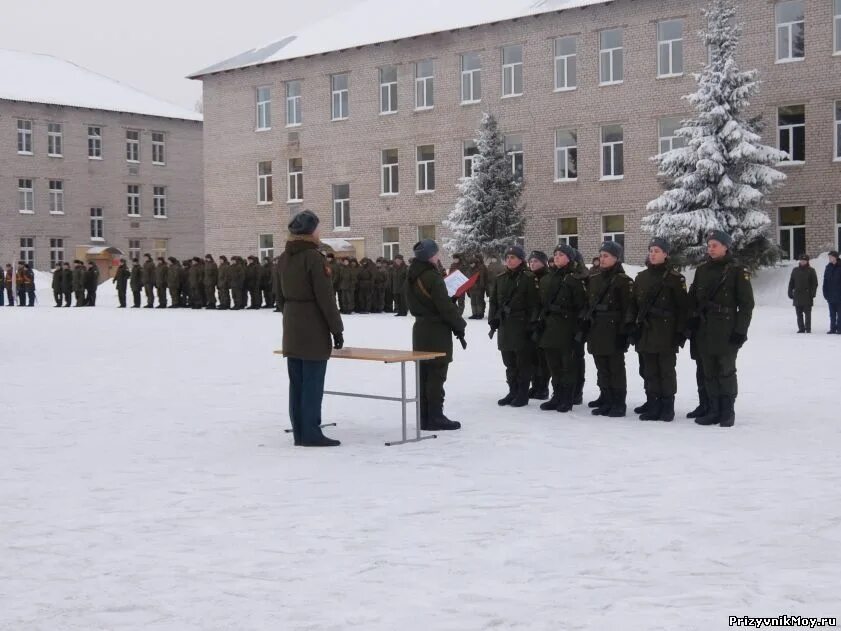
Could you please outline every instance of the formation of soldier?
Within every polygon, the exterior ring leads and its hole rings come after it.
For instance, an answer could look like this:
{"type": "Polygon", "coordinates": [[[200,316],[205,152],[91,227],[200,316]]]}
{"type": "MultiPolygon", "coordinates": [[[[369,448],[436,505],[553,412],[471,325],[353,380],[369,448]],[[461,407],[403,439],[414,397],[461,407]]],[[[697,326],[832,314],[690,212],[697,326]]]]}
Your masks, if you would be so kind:
{"type": "Polygon", "coordinates": [[[36,296],[35,276],[31,265],[20,260],[16,270],[8,263],[4,269],[0,269],[0,306],[15,306],[15,297],[19,306],[35,306],[36,296]]]}

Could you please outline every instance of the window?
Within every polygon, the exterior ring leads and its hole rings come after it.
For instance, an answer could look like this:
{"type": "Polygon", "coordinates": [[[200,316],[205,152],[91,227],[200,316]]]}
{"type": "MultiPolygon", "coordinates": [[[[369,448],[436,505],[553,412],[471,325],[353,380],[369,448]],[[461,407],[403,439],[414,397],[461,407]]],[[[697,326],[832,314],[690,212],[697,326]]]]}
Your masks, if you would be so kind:
{"type": "Polygon", "coordinates": [[[395,227],[391,227],[389,228],[383,228],[383,241],[382,256],[391,261],[399,252],[399,228],[395,227]]]}
{"type": "Polygon", "coordinates": [[[88,126],[88,155],[89,159],[102,159],[102,134],[101,127],[95,126],[88,126]]]}
{"type": "Polygon", "coordinates": [[[602,179],[621,179],[624,175],[624,153],[623,130],[622,126],[618,125],[610,125],[601,128],[602,142],[601,141],[602,150],[602,179]]]}
{"type": "Polygon", "coordinates": [[[103,209],[99,207],[90,208],[90,236],[92,241],[104,241],[103,218],[103,209]]]}
{"type": "Polygon", "coordinates": [[[422,225],[418,227],[418,242],[425,239],[429,239],[436,240],[436,225],[422,225]]]}
{"type": "Polygon", "coordinates": [[[572,181],[577,180],[577,132],[574,130],[557,130],[555,141],[555,181],[572,181]]]}
{"type": "Polygon", "coordinates": [[[479,53],[467,53],[461,56],[461,103],[464,104],[476,103],[480,102],[482,97],[481,78],[481,59],[479,53]]]}
{"type": "Polygon", "coordinates": [[[473,176],[474,166],[475,162],[474,158],[479,152],[476,144],[474,140],[463,141],[463,176],[468,178],[473,176]]]}
{"type": "Polygon", "coordinates": [[[836,101],[835,104],[835,160],[841,160],[841,101],[836,101]]]}
{"type": "Polygon", "coordinates": [[[152,257],[155,259],[160,258],[166,258],[167,254],[167,239],[155,239],[153,245],[152,257]]]}
{"type": "Polygon", "coordinates": [[[783,162],[805,162],[805,105],[793,105],[778,108],[778,125],[779,149],[788,153],[788,158],[783,162]]]}
{"type": "Polygon", "coordinates": [[[140,132],[130,130],[126,132],[126,158],[127,162],[136,163],[140,161],[140,132]]]}
{"type": "Polygon", "coordinates": [[[523,49],[522,45],[503,46],[503,97],[508,97],[519,96],[523,94],[523,49]]]}
{"type": "Polygon", "coordinates": [[[624,217],[623,215],[615,215],[611,216],[603,216],[603,241],[615,241],[624,247],[625,238],[624,217]]]}
{"type": "Polygon", "coordinates": [[[431,59],[415,63],[415,108],[419,110],[428,109],[434,107],[434,65],[431,59]]]}
{"type": "Polygon", "coordinates": [[[48,156],[53,157],[63,157],[63,125],[59,123],[48,123],[48,156]]]}
{"type": "Polygon", "coordinates": [[[264,161],[258,163],[258,204],[269,204],[273,202],[272,169],[272,161],[264,161]]]}
{"type": "Polygon", "coordinates": [[[834,0],[834,50],[835,54],[841,54],[841,0],[834,0]]]}
{"type": "Polygon", "coordinates": [[[141,204],[140,185],[127,185],[127,216],[138,217],[141,215],[141,204]]]}
{"type": "Polygon", "coordinates": [[[343,120],[348,118],[349,114],[349,74],[345,74],[331,75],[332,99],[332,120],[343,120]]]}
{"type": "Polygon", "coordinates": [[[20,240],[20,253],[19,260],[31,266],[34,266],[34,255],[35,237],[22,237],[20,240]]]}
{"type": "Polygon", "coordinates": [[[34,194],[33,179],[18,179],[19,203],[19,212],[26,214],[34,214],[34,194]]]}
{"type": "Polygon", "coordinates": [[[49,180],[49,210],[50,214],[64,214],[64,196],[63,181],[59,180],[49,180]]]}
{"type": "Polygon", "coordinates": [[[665,153],[674,149],[681,148],[686,146],[686,139],[676,135],[677,130],[682,129],[682,119],[678,118],[663,118],[658,121],[659,153],[665,153]]]}
{"type": "Polygon", "coordinates": [[[32,127],[32,120],[17,120],[17,151],[19,154],[30,155],[33,153],[32,127]]]}
{"type": "Polygon", "coordinates": [[[153,186],[153,216],[159,218],[167,218],[167,207],[166,186],[153,186]]]}
{"type": "Polygon", "coordinates": [[[600,85],[607,85],[621,83],[624,77],[623,40],[623,33],[622,29],[615,29],[600,32],[600,85]]]}
{"type": "Polygon", "coordinates": [[[796,61],[805,58],[805,28],[803,0],[788,0],[779,2],[776,6],[777,62],[784,62],[796,61]]]}
{"type": "Polygon", "coordinates": [[[288,160],[288,187],[289,185],[288,198],[288,202],[298,202],[303,201],[304,197],[303,180],[303,170],[301,157],[288,160]]]}
{"type": "Polygon", "coordinates": [[[383,150],[381,155],[382,183],[381,193],[385,195],[397,195],[399,192],[399,176],[398,153],[398,149],[383,150]]]}
{"type": "Polygon", "coordinates": [[[561,218],[557,220],[557,245],[568,245],[576,249],[578,248],[579,237],[578,232],[578,220],[577,217],[561,218]]]}
{"type": "Polygon", "coordinates": [[[657,23],[658,49],[658,77],[673,77],[683,74],[683,20],[669,20],[657,23]]]}
{"type": "Polygon", "coordinates": [[[836,245],[836,249],[841,248],[841,203],[836,205],[836,238],[837,236],[836,245]]]}
{"type": "Polygon", "coordinates": [[[435,158],[434,145],[417,146],[417,192],[431,192],[435,190],[435,158]]]}
{"type": "Polygon", "coordinates": [[[334,229],[341,230],[350,230],[350,184],[333,185],[334,229]]]}
{"type": "Polygon", "coordinates": [[[64,262],[64,240],[60,238],[50,238],[49,241],[50,268],[53,269],[57,267],[64,262]]]}
{"type": "Polygon", "coordinates": [[[398,110],[398,97],[397,90],[398,86],[397,79],[397,68],[394,66],[387,66],[379,70],[380,80],[380,114],[387,114],[396,113],[398,110]]]}
{"type": "Polygon", "coordinates": [[[165,165],[165,140],[164,133],[160,132],[152,132],[152,163],[158,165],[165,165]]]}
{"type": "Polygon", "coordinates": [[[505,135],[504,140],[506,154],[509,159],[511,171],[517,181],[521,181],[523,177],[524,165],[523,142],[521,135],[505,135]]]}
{"type": "Polygon", "coordinates": [[[783,260],[794,260],[798,259],[800,255],[806,252],[806,210],[804,206],[794,206],[792,207],[781,207],[779,210],[779,244],[783,252],[783,260]]]}
{"type": "Polygon", "coordinates": [[[130,239],[128,242],[128,247],[129,259],[132,261],[140,259],[141,251],[141,241],[137,239],[130,239]]]}
{"type": "Polygon", "coordinates": [[[577,83],[577,38],[573,36],[556,38],[554,42],[554,60],[555,82],[555,90],[560,91],[576,89],[577,83]]]}
{"type": "Polygon", "coordinates": [[[256,89],[256,106],[257,110],[256,115],[257,120],[256,131],[271,129],[271,88],[267,86],[263,86],[256,89]]]}
{"type": "Polygon", "coordinates": [[[260,234],[258,240],[258,244],[259,250],[258,254],[260,261],[272,261],[274,258],[273,234],[260,234]]]}
{"type": "Polygon", "coordinates": [[[298,126],[302,124],[301,99],[301,90],[302,86],[299,80],[286,82],[286,123],[287,127],[298,126]]]}

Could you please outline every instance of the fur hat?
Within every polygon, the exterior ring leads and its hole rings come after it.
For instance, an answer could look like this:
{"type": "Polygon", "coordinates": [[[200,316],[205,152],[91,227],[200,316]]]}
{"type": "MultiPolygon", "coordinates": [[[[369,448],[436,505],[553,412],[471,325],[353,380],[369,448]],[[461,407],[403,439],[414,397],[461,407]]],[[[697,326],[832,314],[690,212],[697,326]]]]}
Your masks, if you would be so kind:
{"type": "Polygon", "coordinates": [[[649,243],[649,248],[653,247],[657,247],[667,254],[669,254],[671,250],[671,246],[670,242],[666,239],[661,237],[653,237],[649,243]]]}
{"type": "Polygon", "coordinates": [[[548,258],[546,254],[542,251],[535,250],[530,253],[528,257],[528,261],[537,260],[541,262],[545,268],[548,264],[548,258]]]}
{"type": "Polygon", "coordinates": [[[510,255],[518,258],[523,261],[526,261],[526,256],[523,248],[518,245],[513,245],[508,248],[505,252],[506,257],[510,255]]]}
{"type": "Polygon", "coordinates": [[[567,256],[571,262],[576,261],[577,250],[566,244],[560,244],[554,249],[554,253],[560,252],[567,256]]]}
{"type": "Polygon", "coordinates": [[[415,244],[413,248],[413,252],[416,258],[421,261],[427,262],[439,252],[439,248],[436,242],[431,239],[424,239],[415,244]]]}
{"type": "Polygon", "coordinates": [[[707,234],[705,239],[707,243],[712,240],[716,241],[720,243],[724,246],[729,249],[732,247],[732,237],[727,233],[721,230],[714,230],[707,234]]]}
{"type": "Polygon", "coordinates": [[[305,210],[296,214],[290,221],[288,225],[289,232],[293,235],[310,235],[314,233],[318,226],[320,220],[316,214],[309,210],[305,210]]]}
{"type": "Polygon", "coordinates": [[[605,241],[601,246],[599,250],[600,252],[604,251],[618,259],[621,262],[623,258],[624,252],[622,245],[615,241],[605,241]]]}

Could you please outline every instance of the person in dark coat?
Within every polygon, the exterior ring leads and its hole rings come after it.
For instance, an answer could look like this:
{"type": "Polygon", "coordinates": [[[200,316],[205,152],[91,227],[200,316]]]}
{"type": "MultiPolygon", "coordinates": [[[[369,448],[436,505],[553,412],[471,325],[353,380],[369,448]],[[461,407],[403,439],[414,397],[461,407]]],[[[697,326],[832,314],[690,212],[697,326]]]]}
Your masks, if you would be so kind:
{"type": "Polygon", "coordinates": [[[144,308],[154,308],[154,291],[156,271],[154,262],[150,254],[147,253],[144,255],[145,259],[142,268],[143,273],[142,278],[147,303],[144,308]]]}
{"type": "MultiPolygon", "coordinates": [[[[2,280],[2,286],[0,286],[0,292],[4,292],[7,298],[7,306],[11,307],[15,305],[14,293],[13,289],[14,281],[14,272],[11,264],[6,264],[4,273],[0,273],[0,280],[2,280]]],[[[2,305],[2,298],[0,298],[0,305],[2,305]]]]}
{"type": "Polygon", "coordinates": [[[172,256],[168,258],[169,264],[167,270],[167,285],[170,296],[170,303],[169,308],[173,309],[181,307],[181,285],[182,267],[180,261],[172,256]]]}
{"type": "Polygon", "coordinates": [[[178,281],[179,285],[178,298],[178,305],[183,308],[187,308],[192,306],[190,287],[190,276],[192,265],[192,259],[184,259],[179,265],[178,281]]]}
{"type": "Polygon", "coordinates": [[[62,285],[62,267],[61,263],[58,263],[53,272],[51,284],[54,296],[55,303],[54,308],[61,308],[63,300],[62,285]]]}
{"type": "Polygon", "coordinates": [[[126,308],[127,304],[127,294],[128,284],[131,274],[127,266],[126,259],[122,259],[117,269],[114,277],[112,281],[117,287],[119,304],[119,308],[126,308]]]}
{"type": "Polygon", "coordinates": [[[130,280],[130,288],[132,293],[133,303],[132,308],[140,308],[141,304],[141,292],[143,287],[142,274],[142,268],[139,263],[138,259],[133,259],[132,264],[130,280]]]}
{"type": "MultiPolygon", "coordinates": [[[[585,359],[586,351],[585,342],[582,336],[577,335],[575,341],[575,349],[574,349],[576,369],[576,384],[573,397],[573,405],[578,405],[583,403],[583,391],[586,380],[586,364],[585,359]]],[[[579,250],[573,248],[575,269],[574,274],[576,279],[582,283],[586,292],[590,271],[586,266],[582,255],[579,250]]]]}
{"type": "Polygon", "coordinates": [[[263,308],[275,308],[275,301],[272,288],[273,265],[270,258],[265,258],[261,265],[258,276],[258,282],[263,298],[263,308]]]}
{"type": "Polygon", "coordinates": [[[466,350],[465,333],[466,323],[458,312],[458,308],[449,297],[446,286],[436,267],[439,249],[434,240],[426,239],[417,243],[413,248],[414,258],[408,270],[406,295],[408,307],[415,319],[413,327],[413,351],[446,352],[446,357],[419,363],[421,429],[427,431],[443,431],[460,429],[461,424],[446,417],[443,410],[445,394],[444,387],[453,353],[452,337],[457,337],[466,350]]]}
{"type": "Polygon", "coordinates": [[[94,307],[96,304],[97,291],[99,283],[99,269],[95,262],[90,261],[84,275],[84,282],[86,295],[85,306],[94,307]]]}
{"type": "Polygon", "coordinates": [[[406,317],[408,312],[407,309],[406,294],[408,275],[408,271],[403,256],[399,254],[394,257],[392,268],[392,293],[394,304],[395,317],[406,317]]]}
{"type": "Polygon", "coordinates": [[[810,266],[810,257],[806,254],[801,254],[798,266],[793,269],[790,278],[788,289],[788,296],[793,302],[796,312],[798,333],[811,333],[811,319],[812,309],[818,286],[817,272],[810,266]]]}
{"type": "Polygon", "coordinates": [[[29,288],[29,271],[27,265],[24,261],[19,261],[15,274],[15,285],[17,292],[19,307],[34,306],[34,301],[28,305],[29,288]]]}
{"type": "Polygon", "coordinates": [[[231,287],[231,291],[233,298],[233,310],[240,310],[245,309],[247,293],[245,289],[245,267],[244,260],[237,255],[232,257],[230,271],[231,287]]]}
{"type": "Polygon", "coordinates": [[[384,303],[384,313],[394,313],[393,275],[393,260],[384,259],[384,267],[387,277],[385,288],[384,303]]]}
{"type": "Polygon", "coordinates": [[[384,259],[381,258],[377,260],[373,274],[373,283],[374,287],[373,294],[372,313],[382,313],[385,308],[386,285],[388,281],[388,273],[384,259]]]}
{"type": "Polygon", "coordinates": [[[245,283],[244,288],[250,298],[250,304],[248,308],[254,310],[261,308],[261,293],[259,285],[259,276],[260,270],[257,257],[253,255],[247,257],[248,263],[245,269],[245,283]]]}
{"type": "Polygon", "coordinates": [[[321,410],[327,364],[333,349],[341,349],[344,345],[342,320],[335,302],[331,270],[319,250],[319,218],[308,209],[295,215],[289,223],[289,236],[279,262],[281,281],[277,300],[283,312],[283,352],[287,359],[289,379],[289,413],[296,445],[312,447],[338,446],[341,442],[325,437],[321,430],[321,410]]]}
{"type": "Polygon", "coordinates": [[[155,269],[155,281],[156,291],[158,298],[158,309],[163,309],[167,307],[167,291],[168,269],[167,263],[163,257],[158,257],[158,263],[155,269]]]}
{"type": "Polygon", "coordinates": [[[218,269],[218,282],[219,310],[229,310],[231,306],[231,265],[225,255],[220,255],[218,269]]]}
{"type": "MultiPolygon", "coordinates": [[[[530,399],[545,400],[549,399],[549,390],[550,372],[543,349],[537,344],[535,348],[532,382],[529,394],[530,399]]],[[[549,274],[548,257],[544,252],[536,250],[530,253],[528,259],[528,265],[534,277],[535,286],[539,296],[541,281],[549,274]]],[[[535,343],[539,337],[538,332],[535,332],[535,343]]]]}
{"type": "MultiPolygon", "coordinates": [[[[274,258],[272,265],[272,295],[274,298],[274,313],[283,313],[277,302],[277,297],[280,292],[280,270],[279,266],[280,256],[274,258]]],[[[330,265],[331,271],[333,275],[333,282],[334,290],[337,285],[335,279],[338,272],[339,265],[334,266],[330,265]]]]}
{"type": "Polygon", "coordinates": [[[375,269],[374,264],[369,258],[364,258],[360,263],[360,267],[357,276],[357,292],[358,298],[357,313],[362,314],[367,314],[371,313],[374,293],[374,279],[375,269]]]}
{"type": "Polygon", "coordinates": [[[829,306],[830,326],[828,334],[841,334],[841,264],[838,251],[831,251],[829,254],[829,261],[824,271],[823,284],[823,294],[829,306]]]}
{"type": "Polygon", "coordinates": [[[62,266],[61,276],[62,278],[62,294],[65,302],[64,307],[66,308],[71,306],[72,293],[73,289],[73,273],[68,262],[64,262],[62,266]]]}
{"type": "Polygon", "coordinates": [[[201,288],[203,284],[203,268],[200,257],[193,257],[188,274],[188,290],[190,297],[190,309],[197,310],[202,308],[201,288]]]}
{"type": "Polygon", "coordinates": [[[204,282],[204,291],[206,302],[206,310],[216,310],[216,289],[218,282],[218,267],[212,255],[206,253],[205,259],[203,283],[204,282]]]}
{"type": "Polygon", "coordinates": [[[75,307],[81,307],[85,306],[85,268],[83,262],[80,260],[75,260],[74,264],[72,280],[72,286],[75,298],[75,307]]]}

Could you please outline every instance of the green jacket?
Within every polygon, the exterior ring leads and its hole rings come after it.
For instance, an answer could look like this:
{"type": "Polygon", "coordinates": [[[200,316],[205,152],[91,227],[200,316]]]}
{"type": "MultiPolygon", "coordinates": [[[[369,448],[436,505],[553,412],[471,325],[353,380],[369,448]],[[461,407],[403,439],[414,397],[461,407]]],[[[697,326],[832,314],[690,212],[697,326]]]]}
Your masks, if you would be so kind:
{"type": "Polygon", "coordinates": [[[634,281],[631,302],[627,316],[627,322],[637,330],[636,351],[646,353],[661,353],[674,352],[677,348],[680,336],[685,330],[688,319],[688,298],[685,277],[667,264],[659,266],[649,266],[637,275],[634,281]]]}
{"type": "Polygon", "coordinates": [[[691,316],[699,319],[695,339],[702,354],[713,355],[735,353],[739,348],[731,338],[734,333],[746,336],[751,322],[754,300],[749,272],[729,254],[718,260],[710,260],[698,266],[689,294],[691,316]],[[718,287],[723,277],[723,284],[718,287]]]}
{"type": "Polygon", "coordinates": [[[127,289],[129,279],[131,274],[127,266],[123,265],[120,265],[117,270],[113,281],[117,286],[118,290],[123,291],[127,289]]]}
{"type": "Polygon", "coordinates": [[[221,291],[230,290],[231,286],[231,263],[223,261],[218,265],[218,286],[221,291]]]}
{"type": "Polygon", "coordinates": [[[587,290],[587,301],[588,311],[592,314],[589,321],[588,350],[592,355],[609,355],[625,352],[625,342],[627,333],[625,321],[630,306],[633,282],[624,272],[622,265],[618,263],[612,268],[591,273],[587,290]]]}
{"type": "Polygon", "coordinates": [[[252,291],[259,288],[258,282],[259,270],[259,265],[253,259],[245,268],[244,285],[246,290],[252,291]]]}
{"type": "Polygon", "coordinates": [[[177,293],[181,287],[181,276],[182,268],[180,264],[176,263],[170,263],[167,270],[167,286],[177,293]]]}
{"type": "Polygon", "coordinates": [[[408,268],[405,263],[398,265],[394,263],[392,270],[392,293],[396,295],[402,295],[406,290],[406,286],[408,279],[408,268]]]}
{"type": "Polygon", "coordinates": [[[155,263],[150,260],[146,260],[143,265],[142,269],[143,275],[143,285],[153,285],[155,282],[155,263]]]}
{"type": "Polygon", "coordinates": [[[54,292],[59,293],[62,291],[62,270],[59,266],[53,273],[52,278],[52,288],[54,292]]]}
{"type": "Polygon", "coordinates": [[[73,291],[82,291],[84,288],[84,279],[85,269],[81,266],[77,265],[73,268],[72,275],[72,287],[73,291]]]}
{"type": "Polygon", "coordinates": [[[515,270],[507,270],[496,278],[489,300],[489,324],[498,327],[497,343],[499,351],[520,351],[526,349],[531,343],[531,334],[538,322],[540,311],[540,301],[533,274],[523,264],[515,270]]]}
{"type": "Polygon", "coordinates": [[[546,274],[540,282],[541,312],[541,325],[542,333],[539,343],[539,348],[570,350],[574,347],[574,339],[579,329],[578,317],[586,303],[586,295],[583,283],[575,276],[574,263],[546,274]]]}
{"type": "Polygon", "coordinates": [[[138,264],[133,264],[131,269],[130,286],[133,291],[138,291],[142,288],[143,284],[142,279],[142,267],[138,264]]]}
{"type": "Polygon", "coordinates": [[[230,285],[232,290],[237,291],[242,291],[245,286],[246,269],[243,263],[238,260],[230,266],[230,285]]]}
{"type": "Polygon", "coordinates": [[[163,263],[159,263],[155,269],[155,283],[158,288],[167,288],[168,272],[168,268],[167,264],[163,263]]]}
{"type": "Polygon", "coordinates": [[[470,278],[478,273],[478,277],[476,283],[468,291],[469,296],[474,297],[483,297],[487,290],[487,270],[484,264],[475,264],[471,265],[466,275],[470,278]]]}
{"type": "Polygon", "coordinates": [[[486,265],[486,290],[489,297],[492,289],[495,284],[498,277],[505,272],[505,268],[503,264],[498,261],[492,261],[486,265]]]}
{"type": "Polygon", "coordinates": [[[338,286],[340,290],[346,291],[350,291],[354,289],[354,279],[349,265],[340,265],[339,271],[338,286]]]}
{"type": "MultiPolygon", "coordinates": [[[[270,291],[272,287],[272,265],[270,261],[264,261],[260,266],[258,273],[258,285],[261,290],[266,291],[270,291]]],[[[331,277],[331,283],[332,281],[332,275],[331,277]]]]}
{"type": "Polygon", "coordinates": [[[64,293],[68,293],[72,291],[73,287],[73,273],[71,269],[64,268],[61,273],[62,279],[62,290],[64,293]]]}
{"type": "Polygon", "coordinates": [[[799,265],[793,269],[790,278],[788,289],[788,297],[792,299],[794,307],[808,308],[813,306],[818,287],[818,279],[815,269],[808,264],[804,266],[799,265]]]}
{"type": "Polygon", "coordinates": [[[188,287],[191,294],[195,294],[198,293],[202,284],[202,270],[200,266],[194,262],[191,266],[188,273],[188,287]]]}
{"type": "Polygon", "coordinates": [[[373,289],[373,280],[374,274],[373,263],[367,262],[366,264],[361,266],[358,273],[357,280],[358,287],[360,290],[367,291],[373,289]]]}
{"type": "Polygon", "coordinates": [[[467,324],[459,314],[457,308],[448,295],[446,286],[435,266],[415,259],[408,268],[406,293],[408,309],[416,319],[413,328],[413,350],[447,353],[447,362],[452,362],[453,346],[452,339],[454,333],[463,334],[467,324]]]}
{"type": "Polygon", "coordinates": [[[205,262],[204,267],[204,275],[203,280],[205,288],[209,290],[214,290],[217,285],[219,277],[218,267],[215,262],[205,262]]]}

